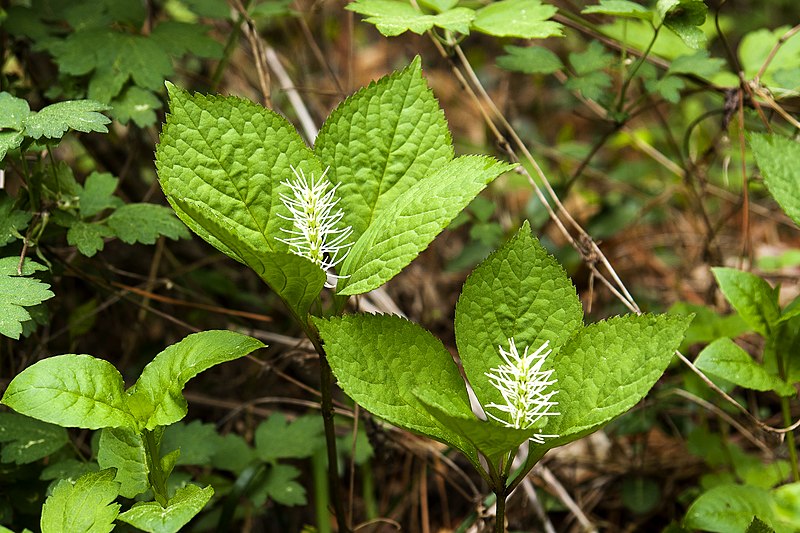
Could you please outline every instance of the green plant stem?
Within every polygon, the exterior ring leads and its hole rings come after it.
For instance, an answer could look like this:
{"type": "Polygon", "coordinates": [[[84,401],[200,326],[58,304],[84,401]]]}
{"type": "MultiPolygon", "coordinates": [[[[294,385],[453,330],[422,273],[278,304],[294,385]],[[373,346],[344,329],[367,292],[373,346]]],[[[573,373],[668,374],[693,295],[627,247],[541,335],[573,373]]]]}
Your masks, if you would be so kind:
{"type": "Polygon", "coordinates": [[[222,57],[217,64],[211,79],[211,91],[216,92],[223,75],[237,44],[239,36],[241,35],[241,26],[244,20],[244,16],[240,14],[235,22],[226,42],[222,57]]]}
{"type": "Polygon", "coordinates": [[[313,476],[315,491],[315,509],[317,520],[317,533],[331,533],[330,515],[328,509],[331,496],[326,474],[326,458],[325,453],[322,449],[318,449],[311,458],[313,476]]]}
{"type": "Polygon", "coordinates": [[[144,430],[142,435],[144,443],[147,465],[149,470],[148,477],[155,499],[162,507],[166,508],[168,504],[168,493],[166,483],[167,480],[161,467],[160,454],[160,443],[156,437],[154,431],[144,430]]]}
{"type": "Polygon", "coordinates": [[[618,113],[623,110],[627,91],[630,84],[641,66],[646,60],[658,36],[661,26],[659,26],[654,28],[654,34],[643,54],[639,57],[630,70],[624,81],[620,91],[619,99],[616,108],[618,113]]]}
{"type": "MultiPolygon", "coordinates": [[[[798,457],[796,447],[796,439],[793,431],[789,431],[786,435],[789,452],[790,462],[793,480],[796,482],[800,481],[800,469],[798,465],[798,457]]],[[[788,427],[792,424],[790,405],[788,397],[781,397],[781,405],[784,425],[788,427]]]]}
{"type": "Polygon", "coordinates": [[[335,431],[332,395],[333,375],[324,350],[321,339],[317,330],[310,322],[303,322],[302,326],[307,336],[312,343],[319,356],[320,366],[320,383],[321,409],[324,425],[328,463],[328,480],[332,505],[340,533],[347,533],[351,531],[348,525],[341,496],[342,493],[338,469],[338,457],[335,431]]]}
{"type": "Polygon", "coordinates": [[[495,491],[496,497],[496,514],[495,533],[506,533],[505,524],[505,508],[507,492],[505,488],[495,491]]]}

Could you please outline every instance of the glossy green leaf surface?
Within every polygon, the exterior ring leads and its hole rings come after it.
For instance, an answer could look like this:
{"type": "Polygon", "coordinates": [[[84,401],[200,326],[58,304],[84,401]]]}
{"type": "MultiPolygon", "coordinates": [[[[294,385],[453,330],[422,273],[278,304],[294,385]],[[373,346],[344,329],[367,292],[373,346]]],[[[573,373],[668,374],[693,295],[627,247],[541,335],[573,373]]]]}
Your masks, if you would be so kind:
{"type": "Polygon", "coordinates": [[[723,293],[731,305],[755,332],[767,337],[780,317],[780,309],[778,305],[778,293],[765,280],[753,274],[735,269],[724,267],[715,267],[712,271],[723,293]]]}
{"type": "Polygon", "coordinates": [[[160,353],[145,367],[136,383],[128,392],[130,408],[143,428],[152,430],[159,426],[165,426],[181,420],[187,411],[187,405],[181,391],[189,379],[215,365],[242,357],[257,349],[264,347],[263,343],[253,338],[230,331],[217,330],[195,333],[172,345],[160,353]]]}
{"type": "Polygon", "coordinates": [[[475,30],[498,37],[516,37],[528,39],[539,39],[563,35],[562,25],[549,19],[558,11],[555,7],[548,4],[544,4],[539,0],[501,0],[490,4],[477,11],[473,26],[475,30]]]}
{"type": "Polygon", "coordinates": [[[74,484],[67,480],[60,481],[44,504],[40,523],[42,533],[108,533],[114,529],[114,521],[119,514],[120,504],[113,503],[118,494],[118,485],[114,480],[114,471],[109,469],[83,475],[74,484]]]}
{"type": "Polygon", "coordinates": [[[756,161],[769,191],[790,218],[800,227],[800,170],[797,163],[800,158],[800,143],[782,136],[773,134],[760,134],[750,133],[749,139],[756,161]]]}
{"type": "Polygon", "coordinates": [[[49,285],[29,276],[36,271],[46,270],[46,268],[33,261],[26,259],[23,265],[22,276],[18,275],[19,257],[15,256],[0,258],[0,334],[18,340],[23,331],[22,323],[31,319],[31,314],[26,308],[40,304],[54,296],[49,285]]]}
{"type": "Polygon", "coordinates": [[[105,469],[112,468],[116,469],[115,481],[119,483],[119,494],[126,498],[133,498],[145,492],[149,487],[148,475],[150,471],[146,460],[144,444],[141,434],[129,428],[104,428],[100,436],[97,460],[101,468],[105,469]]]}
{"type": "Polygon", "coordinates": [[[459,8],[449,9],[437,14],[426,14],[417,9],[410,4],[399,0],[357,0],[347,5],[346,9],[350,10],[365,16],[364,21],[375,25],[379,32],[385,36],[396,36],[408,31],[421,34],[435,26],[465,34],[469,33],[470,25],[475,16],[475,12],[467,8],[459,8]]]}
{"type": "Polygon", "coordinates": [[[746,388],[761,391],[773,390],[783,396],[791,396],[795,395],[795,389],[774,375],[770,374],[746,352],[729,338],[722,338],[716,340],[707,346],[699,355],[695,362],[695,366],[704,372],[721,378],[746,388]]]}
{"type": "Polygon", "coordinates": [[[190,484],[179,489],[169,501],[166,509],[154,501],[137,503],[129,510],[119,515],[118,520],[129,524],[143,531],[151,533],[174,533],[178,531],[203,509],[214,493],[213,487],[209,486],[203,488],[190,484]]]}

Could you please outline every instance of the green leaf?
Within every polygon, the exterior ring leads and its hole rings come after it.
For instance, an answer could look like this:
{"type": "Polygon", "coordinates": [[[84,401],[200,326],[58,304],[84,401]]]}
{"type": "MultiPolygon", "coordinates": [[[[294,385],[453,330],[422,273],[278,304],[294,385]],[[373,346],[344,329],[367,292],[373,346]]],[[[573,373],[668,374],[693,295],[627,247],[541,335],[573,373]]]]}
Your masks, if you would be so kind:
{"type": "Polygon", "coordinates": [[[270,468],[261,487],[253,495],[253,499],[268,497],[279,504],[289,506],[304,505],[307,503],[306,492],[303,486],[299,484],[297,480],[301,474],[300,470],[290,465],[274,464],[270,468]]]}
{"type": "Polygon", "coordinates": [[[169,501],[166,509],[154,501],[137,503],[129,510],[119,515],[118,520],[129,524],[137,528],[150,533],[173,533],[178,531],[203,509],[214,493],[214,489],[210,486],[203,488],[191,484],[179,489],[169,501]]]}
{"type": "Polygon", "coordinates": [[[285,268],[292,260],[295,266],[307,261],[301,258],[291,260],[269,255],[270,252],[288,252],[290,247],[276,240],[287,222],[276,214],[290,215],[280,199],[280,193],[289,191],[288,186],[280,183],[293,178],[292,167],[319,178],[322,170],[315,156],[305,145],[293,127],[282,117],[252,102],[232,97],[192,95],[169,84],[170,110],[156,153],[156,163],[162,188],[179,217],[197,234],[227,255],[250,266],[291,306],[293,302],[310,303],[320,291],[326,275],[317,267],[318,274],[308,274],[308,267],[301,267],[301,277],[321,280],[318,287],[309,287],[306,279],[297,279],[285,268]]]}
{"type": "Polygon", "coordinates": [[[17,266],[20,258],[13,256],[0,259],[0,334],[17,340],[22,332],[22,323],[31,319],[31,315],[26,307],[34,306],[55,296],[49,289],[49,285],[33,278],[23,277],[32,273],[36,270],[47,270],[31,260],[24,261],[23,276],[17,276],[17,266]]]}
{"type": "Polygon", "coordinates": [[[464,402],[462,398],[453,398],[450,391],[430,388],[426,389],[418,389],[414,392],[432,416],[440,423],[465,439],[486,457],[493,461],[513,450],[537,432],[540,426],[523,430],[506,427],[493,421],[486,421],[478,419],[472,412],[468,403],[464,402]]]}
{"type": "Polygon", "coordinates": [[[180,423],[173,424],[165,428],[161,443],[161,453],[166,455],[175,450],[180,450],[176,465],[207,465],[216,451],[221,439],[216,430],[214,424],[204,424],[197,419],[188,424],[180,423]]]}
{"type": "Polygon", "coordinates": [[[694,314],[694,318],[686,334],[680,350],[684,351],[694,344],[700,343],[707,344],[721,337],[727,337],[734,338],[750,330],[738,313],[723,316],[707,306],[691,304],[684,302],[678,302],[669,309],[669,314],[686,315],[694,314]]]}
{"type": "Polygon", "coordinates": [[[772,497],[768,491],[754,486],[730,485],[726,484],[717,486],[704,493],[690,506],[684,519],[684,526],[688,528],[724,533],[730,533],[740,531],[744,532],[755,516],[772,527],[775,520],[772,497]]]}
{"type": "Polygon", "coordinates": [[[6,191],[0,191],[0,247],[2,247],[18,238],[16,235],[26,228],[33,215],[29,212],[15,209],[15,200],[7,195],[6,191]]]}
{"type": "Polygon", "coordinates": [[[475,30],[498,37],[517,37],[531,39],[538,39],[559,36],[563,36],[562,25],[556,22],[548,20],[557,12],[556,8],[547,4],[542,4],[540,0],[502,0],[492,3],[477,11],[473,26],[475,30]]]}
{"type": "Polygon", "coordinates": [[[350,295],[367,292],[380,286],[398,273],[432,242],[435,237],[493,180],[503,172],[513,169],[513,165],[499,163],[492,158],[481,156],[463,156],[449,162],[433,174],[416,183],[394,200],[393,204],[381,212],[353,246],[341,269],[341,276],[347,276],[340,284],[339,294],[350,295]]]}
{"type": "Polygon", "coordinates": [[[705,46],[707,39],[700,27],[705,21],[708,8],[702,0],[658,0],[656,7],[656,13],[655,22],[657,26],[662,23],[679,37],[688,46],[695,49],[699,49],[705,46]]]}
{"type": "Polygon", "coordinates": [[[73,483],[79,478],[84,475],[92,472],[96,472],[100,469],[97,464],[93,462],[87,462],[69,458],[62,460],[48,466],[42,470],[39,479],[44,480],[67,480],[73,483]]]}
{"type": "Polygon", "coordinates": [[[317,449],[325,446],[324,436],[324,429],[320,417],[316,415],[308,415],[300,417],[290,424],[282,413],[276,412],[258,426],[255,433],[255,446],[257,456],[263,461],[272,462],[277,459],[290,458],[304,458],[311,457],[317,449]]]}
{"type": "Polygon", "coordinates": [[[450,9],[438,14],[433,15],[425,14],[408,3],[401,0],[356,0],[345,7],[349,10],[358,13],[367,17],[364,21],[375,25],[379,32],[386,36],[396,36],[408,31],[421,34],[435,26],[465,34],[469,33],[470,25],[475,17],[475,12],[467,8],[460,8],[450,9]]]}
{"type": "Polygon", "coordinates": [[[79,195],[80,203],[80,213],[83,218],[91,217],[101,212],[106,209],[119,206],[121,202],[113,194],[117,187],[119,179],[108,173],[101,173],[94,171],[86,179],[82,191],[79,195]]]}
{"type": "Polygon", "coordinates": [[[266,345],[255,339],[235,332],[218,330],[220,331],[206,331],[189,335],[179,342],[170,346],[156,356],[144,369],[140,377],[127,393],[129,406],[139,422],[138,428],[151,430],[159,426],[167,426],[183,418],[187,412],[187,405],[182,393],[185,384],[197,374],[218,364],[240,358],[266,345]]]}
{"type": "Polygon", "coordinates": [[[674,59],[670,65],[668,72],[670,74],[687,74],[702,77],[700,78],[710,79],[723,70],[725,63],[723,59],[710,57],[709,52],[705,50],[700,50],[690,55],[681,55],[674,59]]]}
{"type": "Polygon", "coordinates": [[[779,135],[750,133],[749,139],[756,161],[769,191],[785,212],[800,227],[800,171],[796,165],[800,157],[800,143],[779,135]]]}
{"type": "Polygon", "coordinates": [[[124,205],[115,210],[108,218],[107,225],[114,234],[124,242],[130,244],[138,243],[147,244],[154,244],[158,238],[162,235],[174,240],[190,237],[185,225],[178,219],[168,207],[149,203],[135,203],[124,205]]]}
{"type": "Polygon", "coordinates": [[[709,345],[701,352],[695,362],[695,366],[704,372],[714,375],[746,388],[761,391],[773,390],[781,396],[795,396],[795,388],[770,374],[745,351],[730,339],[726,338],[719,338],[709,345]]]}
{"type": "MultiPolygon", "coordinates": [[[[505,403],[499,391],[486,379],[485,374],[502,363],[498,347],[508,350],[510,339],[514,339],[521,353],[527,346],[532,353],[548,340],[555,353],[582,324],[583,311],[575,289],[562,267],[532,236],[529,225],[526,221],[516,235],[479,265],[466,280],[455,310],[456,342],[465,372],[478,398],[484,406],[489,403],[505,403]]],[[[559,377],[561,370],[557,369],[555,378],[559,377]]]]}
{"type": "Polygon", "coordinates": [[[600,0],[599,4],[586,7],[580,12],[584,14],[592,14],[596,13],[626,18],[635,18],[650,21],[653,17],[652,11],[637,3],[626,0],[600,0]]]}
{"type": "Polygon", "coordinates": [[[504,47],[507,55],[498,57],[497,61],[497,65],[508,70],[530,74],[550,74],[563,68],[563,64],[556,54],[544,47],[539,46],[521,47],[509,45],[504,47]]]}
{"type": "Polygon", "coordinates": [[[74,484],[67,480],[60,481],[44,504],[40,523],[42,533],[108,533],[114,529],[114,521],[119,513],[120,505],[115,503],[118,493],[118,485],[114,480],[114,471],[109,469],[83,475],[74,484]]]}
{"type": "Polygon", "coordinates": [[[125,404],[122,376],[110,362],[87,355],[68,354],[51,357],[37,362],[24,370],[11,381],[2,398],[2,403],[22,414],[65,427],[77,427],[89,429],[97,429],[105,427],[136,427],[136,423],[125,404]]]}
{"type": "Polygon", "coordinates": [[[771,331],[777,323],[780,317],[780,309],[778,303],[778,291],[774,289],[763,279],[753,274],[730,268],[716,267],[712,271],[718,282],[720,289],[732,306],[754,331],[767,338],[771,331]]]}
{"type": "Polygon", "coordinates": [[[61,427],[43,422],[14,413],[0,413],[0,443],[3,443],[1,459],[3,463],[27,464],[36,461],[50,455],[63,447],[69,440],[66,430],[61,427]]]}
{"type": "Polygon", "coordinates": [[[607,89],[611,87],[612,83],[610,77],[607,73],[599,71],[595,71],[577,77],[569,78],[565,86],[567,89],[580,92],[583,97],[592,100],[599,100],[608,93],[607,89]]]}
{"type": "Polygon", "coordinates": [[[22,132],[10,131],[12,132],[0,132],[0,162],[4,159],[8,152],[14,150],[19,147],[24,139],[24,136],[22,132]]]}
{"type": "Polygon", "coordinates": [[[260,252],[255,249],[238,234],[235,226],[222,216],[205,208],[203,203],[174,197],[173,206],[177,205],[183,213],[201,227],[210,235],[224,235],[226,239],[226,248],[223,252],[248,266],[267,283],[270,288],[275,291],[300,320],[305,320],[310,307],[320,294],[326,280],[326,275],[321,269],[306,258],[294,254],[279,252],[260,252]]]}
{"type": "Polygon", "coordinates": [[[132,86],[127,89],[117,98],[112,101],[112,116],[124,125],[132,121],[138,126],[143,128],[154,124],[157,119],[156,111],[162,107],[162,102],[153,92],[134,86],[132,86]]]}
{"type": "Polygon", "coordinates": [[[437,12],[444,12],[452,9],[458,4],[458,0],[420,0],[418,3],[422,6],[437,12]]]}
{"type": "Polygon", "coordinates": [[[30,109],[27,101],[16,97],[5,91],[0,93],[0,129],[6,129],[23,130],[25,120],[30,114],[30,109]]]}
{"type": "Polygon", "coordinates": [[[357,92],[338,106],[324,123],[315,143],[315,152],[324,166],[330,166],[328,176],[332,183],[339,184],[338,192],[344,214],[344,224],[353,228],[353,240],[357,241],[373,221],[380,219],[383,212],[392,207],[398,197],[415,183],[432,174],[453,158],[452,141],[444,115],[422,75],[419,56],[405,69],[382,78],[357,92]]]}
{"type": "Polygon", "coordinates": [[[159,44],[161,49],[176,58],[189,54],[198,57],[214,59],[220,59],[223,54],[223,45],[207,35],[211,28],[201,24],[193,24],[171,20],[167,20],[159,23],[150,34],[149,38],[159,44]]]}
{"type": "Polygon", "coordinates": [[[604,69],[610,66],[615,58],[609,53],[599,41],[591,41],[585,50],[581,52],[574,52],[569,54],[569,61],[575,72],[579,75],[583,75],[591,73],[595,71],[604,69]]]}
{"type": "Polygon", "coordinates": [[[67,243],[76,247],[81,254],[87,257],[93,257],[98,251],[102,251],[104,247],[104,238],[114,236],[112,230],[102,223],[75,221],[69,228],[67,232],[67,243]]]}
{"type": "Polygon", "coordinates": [[[215,468],[228,471],[239,474],[255,459],[254,451],[240,435],[234,433],[230,433],[223,436],[218,443],[215,451],[212,456],[210,464],[215,468]]]}
{"type": "MultiPolygon", "coordinates": [[[[680,100],[680,91],[685,88],[685,82],[681,79],[674,76],[664,76],[654,84],[653,89],[659,93],[666,101],[677,104],[680,100]]],[[[650,85],[648,83],[648,89],[650,89],[650,85]]]]}
{"type": "Polygon", "coordinates": [[[582,329],[557,352],[552,355],[552,364],[559,391],[555,398],[559,403],[557,409],[561,416],[551,416],[546,429],[547,433],[558,434],[559,438],[547,440],[543,446],[549,448],[569,442],[589,433],[628,410],[643,398],[664,372],[680,342],[691,318],[671,315],[627,315],[592,324],[582,329]]]}
{"type": "Polygon", "coordinates": [[[111,120],[99,112],[110,109],[106,105],[90,100],[76,100],[56,103],[48,106],[36,113],[31,113],[24,121],[25,133],[36,140],[44,136],[52,139],[61,137],[69,129],[84,132],[96,132],[105,133],[109,132],[106,126],[111,120]]]}
{"type": "Polygon", "coordinates": [[[341,388],[354,400],[370,412],[398,426],[414,431],[459,448],[477,465],[477,458],[473,447],[462,438],[436,420],[416,395],[414,391],[436,388],[447,392],[463,403],[468,403],[465,385],[450,354],[438,339],[421,327],[397,316],[387,315],[349,315],[326,320],[317,318],[313,319],[320,332],[329,362],[341,388]]]}
{"type": "Polygon", "coordinates": [[[101,468],[105,469],[110,468],[116,469],[116,475],[114,479],[120,484],[119,493],[122,497],[133,498],[145,492],[150,486],[148,476],[150,471],[147,461],[144,443],[141,434],[129,428],[119,427],[121,428],[105,428],[101,430],[97,460],[101,468]]]}
{"type": "Polygon", "coordinates": [[[780,70],[785,75],[800,68],[800,38],[795,34],[793,38],[784,41],[783,36],[792,28],[787,25],[771,29],[763,28],[747,33],[742,39],[737,50],[746,79],[751,79],[758,73],[775,46],[780,42],[782,42],[766,71],[761,76],[760,81],[767,86],[773,87],[780,84],[778,80],[780,70]]]}

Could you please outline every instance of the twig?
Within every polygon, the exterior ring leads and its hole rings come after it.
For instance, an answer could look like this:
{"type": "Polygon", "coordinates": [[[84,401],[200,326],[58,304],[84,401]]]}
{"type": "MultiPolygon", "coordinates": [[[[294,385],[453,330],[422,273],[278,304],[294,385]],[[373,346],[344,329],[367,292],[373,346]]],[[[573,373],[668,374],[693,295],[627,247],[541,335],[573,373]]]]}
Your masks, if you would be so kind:
{"type": "Polygon", "coordinates": [[[583,512],[554,474],[548,468],[543,466],[541,469],[541,477],[554,492],[556,496],[569,510],[577,519],[581,525],[584,531],[596,533],[597,529],[583,512]]]}
{"type": "Polygon", "coordinates": [[[308,110],[282,64],[276,53],[272,47],[267,46],[265,50],[265,57],[270,69],[275,75],[281,87],[286,93],[289,100],[297,115],[297,117],[304,132],[307,141],[312,145],[316,137],[318,130],[308,110]]]}

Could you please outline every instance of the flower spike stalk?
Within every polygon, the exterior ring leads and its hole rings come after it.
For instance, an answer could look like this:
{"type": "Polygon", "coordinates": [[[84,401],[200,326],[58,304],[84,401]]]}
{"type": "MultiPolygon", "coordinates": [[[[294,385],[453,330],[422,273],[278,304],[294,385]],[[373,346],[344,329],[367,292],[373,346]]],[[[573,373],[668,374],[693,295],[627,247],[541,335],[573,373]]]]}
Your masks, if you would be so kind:
{"type": "MultiPolygon", "coordinates": [[[[547,349],[550,341],[547,341],[534,352],[529,355],[527,346],[520,357],[514,338],[509,338],[509,351],[504,350],[502,346],[497,346],[504,363],[484,374],[501,394],[506,404],[490,403],[486,405],[486,415],[508,427],[519,429],[529,429],[544,416],[553,416],[561,414],[550,410],[559,404],[552,399],[559,390],[546,390],[558,381],[550,378],[554,369],[541,371],[547,356],[553,351],[547,349]],[[488,411],[489,408],[508,415],[502,418],[488,411]]],[[[559,435],[546,435],[536,433],[529,440],[537,444],[543,444],[545,438],[554,438],[559,435]]]]}
{"type": "Polygon", "coordinates": [[[292,222],[292,229],[280,228],[289,237],[276,239],[290,246],[294,254],[307,258],[324,270],[328,277],[325,286],[332,289],[340,277],[332,273],[333,268],[340,264],[346,257],[353,243],[348,241],[352,233],[352,227],[337,228],[344,215],[343,211],[335,208],[340,199],[336,197],[337,184],[332,187],[326,176],[329,166],[318,179],[306,177],[302,169],[291,168],[296,179],[280,182],[290,188],[292,195],[281,193],[280,198],[285,207],[289,210],[292,216],[286,216],[279,213],[279,217],[292,222]]]}

